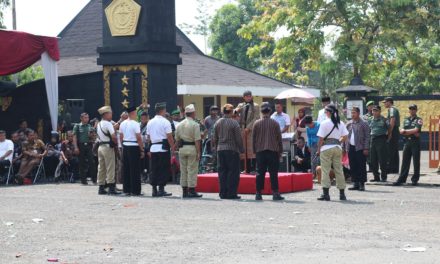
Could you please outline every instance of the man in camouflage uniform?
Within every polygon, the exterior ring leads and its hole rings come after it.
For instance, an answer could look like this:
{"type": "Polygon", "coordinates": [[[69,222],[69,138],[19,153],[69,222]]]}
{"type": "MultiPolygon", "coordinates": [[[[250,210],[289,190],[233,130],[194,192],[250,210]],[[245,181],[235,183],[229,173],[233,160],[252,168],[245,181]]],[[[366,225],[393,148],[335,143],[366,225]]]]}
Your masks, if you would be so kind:
{"type": "Polygon", "coordinates": [[[409,110],[410,116],[404,119],[404,128],[400,130],[400,134],[404,136],[405,142],[403,153],[402,164],[400,176],[396,182],[392,185],[399,186],[406,182],[409,172],[410,167],[411,157],[413,158],[414,173],[411,179],[412,185],[416,186],[418,183],[420,175],[420,135],[423,124],[423,119],[417,116],[417,105],[413,104],[409,106],[409,110]]]}

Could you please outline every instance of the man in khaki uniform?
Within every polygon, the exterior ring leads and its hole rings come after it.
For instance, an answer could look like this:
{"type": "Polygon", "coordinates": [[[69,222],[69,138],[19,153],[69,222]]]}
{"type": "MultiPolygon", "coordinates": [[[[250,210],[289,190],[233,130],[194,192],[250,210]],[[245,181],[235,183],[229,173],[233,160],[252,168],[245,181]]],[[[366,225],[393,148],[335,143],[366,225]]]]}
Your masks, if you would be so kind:
{"type": "Polygon", "coordinates": [[[197,184],[197,177],[199,161],[201,156],[201,138],[200,125],[195,120],[195,108],[192,103],[185,108],[186,119],[180,123],[176,130],[175,139],[179,146],[179,155],[181,176],[180,179],[180,183],[182,187],[183,198],[199,198],[203,196],[194,191],[197,184]]]}
{"type": "Polygon", "coordinates": [[[99,186],[99,190],[98,194],[102,195],[105,194],[110,194],[112,195],[121,194],[116,191],[115,174],[115,152],[114,148],[117,147],[117,140],[114,128],[111,122],[112,118],[112,111],[110,106],[103,106],[98,111],[102,118],[97,127],[97,134],[99,139],[98,158],[99,165],[98,166],[98,177],[97,181],[99,186]],[[104,190],[107,185],[109,187],[109,191],[104,190]]]}
{"type": "Polygon", "coordinates": [[[244,102],[239,104],[236,109],[240,116],[240,120],[239,122],[242,133],[242,136],[245,147],[246,167],[246,173],[250,173],[251,171],[255,171],[255,154],[253,150],[252,133],[253,126],[256,120],[260,119],[260,108],[258,104],[254,103],[252,93],[251,91],[244,91],[243,96],[244,102]]]}

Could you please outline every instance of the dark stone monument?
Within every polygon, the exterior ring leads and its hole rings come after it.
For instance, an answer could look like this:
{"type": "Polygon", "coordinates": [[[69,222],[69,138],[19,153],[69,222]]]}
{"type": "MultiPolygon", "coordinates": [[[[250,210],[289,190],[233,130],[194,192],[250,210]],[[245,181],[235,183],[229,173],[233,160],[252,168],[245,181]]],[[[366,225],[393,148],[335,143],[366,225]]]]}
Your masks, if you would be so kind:
{"type": "MultiPolygon", "coordinates": [[[[104,100],[106,105],[111,105],[115,113],[120,113],[125,108],[132,106],[138,106],[142,103],[147,103],[153,106],[156,102],[166,101],[169,109],[174,109],[177,105],[177,65],[181,64],[181,59],[179,55],[182,48],[176,45],[175,6],[175,0],[103,0],[103,44],[98,49],[99,57],[97,63],[103,65],[104,89],[104,100]]],[[[152,106],[150,113],[154,110],[152,106]]]]}

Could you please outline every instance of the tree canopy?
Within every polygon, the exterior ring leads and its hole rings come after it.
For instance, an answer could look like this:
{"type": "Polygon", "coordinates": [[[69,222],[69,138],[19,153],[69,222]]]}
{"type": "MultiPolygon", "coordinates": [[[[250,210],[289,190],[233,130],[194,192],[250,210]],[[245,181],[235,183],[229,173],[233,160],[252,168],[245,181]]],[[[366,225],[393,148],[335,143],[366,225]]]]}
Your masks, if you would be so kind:
{"type": "Polygon", "coordinates": [[[264,64],[274,71],[277,78],[290,80],[306,84],[310,83],[310,71],[321,71],[323,64],[333,61],[340,71],[351,70],[351,76],[344,81],[349,82],[352,77],[361,76],[367,84],[381,90],[386,94],[414,94],[440,91],[439,83],[440,63],[440,2],[436,0],[391,0],[387,1],[367,0],[275,0],[271,1],[255,0],[255,7],[262,15],[256,16],[239,30],[239,35],[248,40],[257,38],[263,41],[249,48],[247,54],[252,58],[261,57],[264,64]],[[267,56],[261,51],[267,41],[275,41],[274,52],[267,56]],[[330,46],[331,58],[324,51],[326,46],[330,46]]]}
{"type": "Polygon", "coordinates": [[[225,5],[216,12],[209,27],[211,32],[209,43],[212,50],[212,56],[232,64],[248,69],[254,70],[261,66],[261,59],[257,57],[252,58],[247,55],[248,48],[258,45],[261,47],[261,55],[268,55],[272,52],[274,45],[273,41],[265,43],[258,38],[252,38],[246,39],[239,37],[237,31],[245,24],[250,22],[254,16],[257,16],[261,14],[255,9],[255,0],[239,0],[238,5],[232,4],[225,5]]]}
{"type": "Polygon", "coordinates": [[[0,28],[5,28],[4,23],[3,25],[4,20],[3,11],[8,5],[9,7],[9,0],[0,0],[0,28]]]}

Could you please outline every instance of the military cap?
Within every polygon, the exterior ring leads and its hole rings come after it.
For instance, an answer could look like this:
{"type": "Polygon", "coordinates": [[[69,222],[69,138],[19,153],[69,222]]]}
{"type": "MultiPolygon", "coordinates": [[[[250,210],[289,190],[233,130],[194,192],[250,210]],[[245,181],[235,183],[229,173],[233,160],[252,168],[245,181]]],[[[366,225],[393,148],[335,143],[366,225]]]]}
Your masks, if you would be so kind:
{"type": "Polygon", "coordinates": [[[244,90],[243,96],[252,96],[252,92],[250,90],[246,90],[245,92],[244,90]]]}
{"type": "Polygon", "coordinates": [[[322,97],[321,100],[321,102],[330,102],[331,101],[330,97],[322,97]]]}
{"type": "Polygon", "coordinates": [[[191,113],[195,112],[195,108],[194,104],[191,104],[185,107],[185,113],[191,113]]]}
{"type": "Polygon", "coordinates": [[[178,109],[174,110],[171,112],[171,115],[180,115],[180,110],[178,109]]]}
{"type": "Polygon", "coordinates": [[[155,109],[165,109],[167,105],[166,106],[166,102],[160,102],[155,104],[155,109]]]}
{"type": "Polygon", "coordinates": [[[381,107],[378,105],[374,105],[372,109],[373,111],[377,110],[375,111],[381,111],[381,107]]]}
{"type": "Polygon", "coordinates": [[[367,107],[371,105],[374,105],[374,101],[368,101],[366,104],[367,107]]]}
{"type": "Polygon", "coordinates": [[[210,111],[215,110],[219,110],[219,107],[217,105],[213,105],[210,107],[210,111]]]}
{"type": "Polygon", "coordinates": [[[392,97],[386,97],[383,101],[383,103],[388,102],[394,103],[394,101],[392,97]]]}
{"type": "Polygon", "coordinates": [[[130,113],[137,110],[137,107],[133,106],[131,107],[126,108],[126,112],[129,113],[130,113]]]}
{"type": "Polygon", "coordinates": [[[416,104],[410,104],[408,108],[409,109],[413,110],[417,110],[418,108],[416,104]]]}
{"type": "Polygon", "coordinates": [[[112,110],[110,106],[104,106],[98,109],[98,113],[101,115],[104,115],[105,113],[112,112],[112,110]]]}

